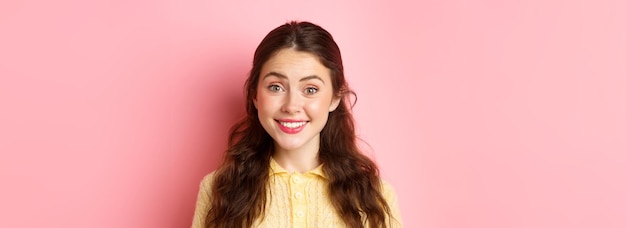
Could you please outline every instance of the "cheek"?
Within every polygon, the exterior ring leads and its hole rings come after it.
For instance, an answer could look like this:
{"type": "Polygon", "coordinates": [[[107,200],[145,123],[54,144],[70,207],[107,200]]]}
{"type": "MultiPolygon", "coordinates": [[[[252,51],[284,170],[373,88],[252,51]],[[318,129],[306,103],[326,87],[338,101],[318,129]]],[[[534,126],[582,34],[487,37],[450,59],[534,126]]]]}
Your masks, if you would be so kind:
{"type": "Polygon", "coordinates": [[[258,95],[256,101],[255,100],[255,105],[259,113],[269,113],[274,112],[277,107],[278,102],[274,99],[270,99],[270,97],[265,96],[261,95],[258,95]]]}
{"type": "Polygon", "coordinates": [[[311,102],[306,105],[308,106],[306,106],[309,113],[313,113],[318,116],[327,115],[328,115],[328,108],[330,104],[329,102],[326,102],[322,100],[314,100],[316,101],[311,101],[311,102]]]}

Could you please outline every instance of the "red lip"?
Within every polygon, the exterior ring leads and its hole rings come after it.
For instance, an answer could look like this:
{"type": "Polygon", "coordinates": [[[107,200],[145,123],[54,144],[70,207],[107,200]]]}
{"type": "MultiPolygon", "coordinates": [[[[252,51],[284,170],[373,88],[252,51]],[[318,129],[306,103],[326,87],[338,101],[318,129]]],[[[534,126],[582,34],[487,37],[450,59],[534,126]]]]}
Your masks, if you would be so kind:
{"type": "Polygon", "coordinates": [[[294,134],[298,133],[304,129],[307,126],[308,122],[308,121],[299,120],[289,119],[279,119],[281,120],[276,120],[276,123],[281,130],[282,131],[288,134],[294,134]],[[305,122],[302,126],[295,128],[289,128],[284,126],[279,122],[305,122]]]}
{"type": "Polygon", "coordinates": [[[308,122],[305,120],[289,119],[276,119],[276,121],[285,122],[308,122]]]}

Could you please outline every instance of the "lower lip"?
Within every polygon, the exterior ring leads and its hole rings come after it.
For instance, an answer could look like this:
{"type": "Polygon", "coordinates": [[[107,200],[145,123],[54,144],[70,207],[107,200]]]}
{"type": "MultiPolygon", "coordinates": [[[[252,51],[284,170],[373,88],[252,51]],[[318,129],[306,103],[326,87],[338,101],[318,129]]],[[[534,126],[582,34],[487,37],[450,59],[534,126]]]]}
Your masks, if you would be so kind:
{"type": "Polygon", "coordinates": [[[298,133],[304,129],[304,127],[309,123],[307,122],[301,126],[296,128],[288,128],[284,126],[277,121],[277,124],[282,131],[288,134],[294,134],[298,133]]]}

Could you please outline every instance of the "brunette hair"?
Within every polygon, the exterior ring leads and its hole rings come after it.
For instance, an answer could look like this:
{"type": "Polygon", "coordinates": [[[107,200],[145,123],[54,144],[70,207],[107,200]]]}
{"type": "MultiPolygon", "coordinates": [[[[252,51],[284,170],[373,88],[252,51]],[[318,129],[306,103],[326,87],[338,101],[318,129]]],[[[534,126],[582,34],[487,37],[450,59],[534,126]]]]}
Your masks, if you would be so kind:
{"type": "Polygon", "coordinates": [[[274,149],[272,138],[261,125],[253,100],[256,97],[261,68],[277,51],[288,48],[314,54],[324,66],[330,69],[333,91],[341,100],[339,105],[334,111],[329,113],[328,121],[320,134],[319,158],[329,182],[328,186],[330,200],[340,217],[348,227],[364,227],[363,221],[367,221],[370,227],[387,227],[391,216],[390,209],[383,196],[381,182],[378,169],[374,162],[360,152],[356,140],[354,122],[349,105],[350,95],[355,95],[349,88],[345,79],[340,51],[331,34],[319,26],[308,22],[290,22],[275,28],[261,41],[254,54],[253,65],[245,85],[246,107],[246,117],[231,127],[228,146],[222,165],[216,170],[210,195],[211,201],[206,221],[206,227],[251,227],[257,218],[263,218],[265,214],[266,199],[270,159],[274,149]]]}

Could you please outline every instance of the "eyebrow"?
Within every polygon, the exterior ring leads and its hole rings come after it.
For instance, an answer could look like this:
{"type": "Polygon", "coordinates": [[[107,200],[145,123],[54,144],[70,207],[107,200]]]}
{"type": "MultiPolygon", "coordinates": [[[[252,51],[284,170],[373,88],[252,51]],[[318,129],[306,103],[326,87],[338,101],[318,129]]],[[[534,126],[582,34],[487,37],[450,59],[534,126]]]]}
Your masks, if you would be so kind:
{"type": "MultiPolygon", "coordinates": [[[[274,72],[269,72],[262,78],[264,79],[270,76],[273,76],[278,77],[282,79],[288,79],[288,77],[280,73],[274,72]]],[[[320,80],[324,85],[325,83],[323,79],[322,81],[322,78],[316,75],[309,75],[311,76],[307,76],[300,79],[299,81],[305,81],[309,80],[316,79],[320,80]]]]}

